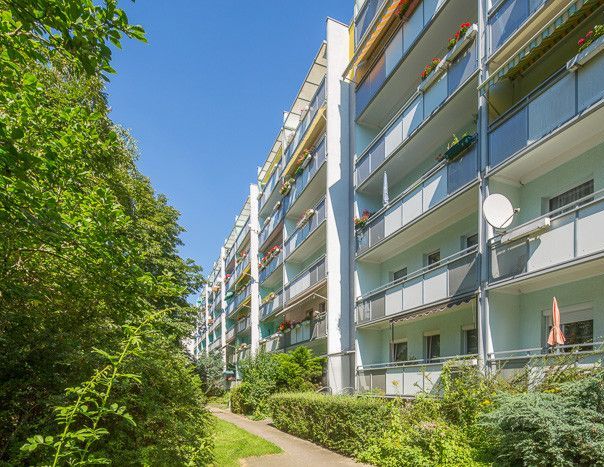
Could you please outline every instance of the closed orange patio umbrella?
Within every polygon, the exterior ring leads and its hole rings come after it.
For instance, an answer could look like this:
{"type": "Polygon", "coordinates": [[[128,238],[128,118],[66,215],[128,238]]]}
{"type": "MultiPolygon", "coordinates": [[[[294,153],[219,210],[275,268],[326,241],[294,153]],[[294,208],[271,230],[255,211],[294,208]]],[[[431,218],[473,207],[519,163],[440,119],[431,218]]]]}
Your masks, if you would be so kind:
{"type": "Polygon", "coordinates": [[[555,297],[553,297],[552,312],[552,325],[547,342],[550,346],[563,345],[566,340],[564,335],[561,329],[560,322],[560,313],[557,301],[555,297]]]}

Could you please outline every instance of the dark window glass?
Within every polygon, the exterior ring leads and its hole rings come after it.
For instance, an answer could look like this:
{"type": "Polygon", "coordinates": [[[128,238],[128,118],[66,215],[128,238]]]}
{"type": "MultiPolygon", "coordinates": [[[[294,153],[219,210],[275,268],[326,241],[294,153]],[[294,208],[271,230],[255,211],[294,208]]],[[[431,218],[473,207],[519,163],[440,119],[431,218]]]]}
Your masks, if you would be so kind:
{"type": "Polygon", "coordinates": [[[477,245],[478,243],[478,234],[473,234],[475,235],[471,235],[466,238],[466,248],[469,248],[477,245]]]}
{"type": "Polygon", "coordinates": [[[594,193],[594,181],[590,180],[559,195],[554,197],[549,200],[549,208],[550,212],[560,208],[574,203],[580,199],[588,196],[594,193]]]}
{"type": "Polygon", "coordinates": [[[478,334],[477,329],[472,329],[464,331],[465,337],[465,354],[471,355],[478,354],[478,334]]]}
{"type": "Polygon", "coordinates": [[[427,255],[427,264],[429,267],[439,263],[441,258],[440,252],[439,250],[434,252],[427,255]]]}
{"type": "MultiPolygon", "coordinates": [[[[589,343],[593,342],[593,320],[586,320],[564,324],[562,326],[562,331],[566,339],[565,345],[573,345],[589,343]]],[[[591,350],[594,346],[581,346],[580,350],[591,350]]]]}
{"type": "Polygon", "coordinates": [[[405,267],[393,273],[393,279],[394,281],[405,278],[407,275],[407,268],[405,267]]]}
{"type": "Polygon", "coordinates": [[[426,336],[426,358],[429,362],[436,358],[440,357],[440,335],[436,334],[438,335],[426,336]]]}
{"type": "Polygon", "coordinates": [[[407,342],[400,342],[398,343],[394,343],[392,347],[392,361],[397,362],[408,361],[408,347],[407,342]]]}

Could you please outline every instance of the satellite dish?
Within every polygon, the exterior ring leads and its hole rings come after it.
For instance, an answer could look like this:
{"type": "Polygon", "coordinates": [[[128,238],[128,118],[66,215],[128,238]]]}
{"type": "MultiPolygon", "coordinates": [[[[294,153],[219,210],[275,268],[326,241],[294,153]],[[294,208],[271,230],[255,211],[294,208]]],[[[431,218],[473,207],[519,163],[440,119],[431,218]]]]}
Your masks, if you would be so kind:
{"type": "Polygon", "coordinates": [[[483,201],[483,213],[486,220],[494,229],[505,229],[512,223],[514,215],[519,209],[514,209],[508,198],[501,194],[491,194],[483,201]]]}

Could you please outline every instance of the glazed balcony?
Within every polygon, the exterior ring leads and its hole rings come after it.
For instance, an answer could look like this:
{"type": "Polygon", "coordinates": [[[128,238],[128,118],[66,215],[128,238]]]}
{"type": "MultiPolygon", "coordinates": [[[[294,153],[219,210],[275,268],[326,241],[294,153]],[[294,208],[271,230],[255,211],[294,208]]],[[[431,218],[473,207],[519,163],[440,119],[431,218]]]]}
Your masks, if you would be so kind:
{"type": "Polygon", "coordinates": [[[312,154],[312,158],[301,174],[297,177],[294,185],[288,195],[288,205],[287,210],[294,209],[296,204],[304,205],[308,198],[317,192],[322,193],[325,189],[325,171],[320,171],[324,166],[326,158],[326,142],[324,136],[318,144],[312,154]],[[314,189],[310,189],[311,185],[314,189]],[[317,175],[318,171],[321,174],[317,175]],[[307,194],[307,187],[308,189],[308,197],[307,194]]]}
{"type": "Polygon", "coordinates": [[[284,292],[280,291],[275,294],[275,298],[268,302],[263,304],[260,308],[260,319],[263,320],[273,315],[277,312],[282,309],[283,305],[283,293],[284,292]]]}
{"type": "Polygon", "coordinates": [[[378,391],[388,396],[401,396],[412,397],[422,393],[439,393],[438,385],[442,371],[444,362],[452,360],[460,360],[456,363],[460,366],[475,366],[477,362],[477,356],[464,356],[442,357],[439,358],[416,360],[401,362],[392,362],[368,365],[357,368],[357,391],[362,392],[378,391]]]}
{"type": "Polygon", "coordinates": [[[479,276],[478,267],[477,247],[471,247],[409,274],[404,278],[391,282],[371,291],[358,299],[356,303],[356,321],[358,325],[367,324],[416,311],[428,306],[444,303],[455,298],[471,294],[477,290],[479,276]]]}
{"type": "Polygon", "coordinates": [[[464,200],[460,203],[453,199],[458,195],[466,191],[477,182],[478,172],[477,144],[473,142],[464,155],[454,162],[442,162],[413,183],[402,193],[391,201],[388,206],[373,214],[364,228],[356,230],[356,251],[359,256],[381,244],[385,243],[395,237],[409,225],[439,209],[445,203],[453,203],[453,208],[449,207],[446,213],[441,213],[440,221],[451,215],[455,218],[467,208],[467,203],[473,200],[464,200]]]}
{"type": "Polygon", "coordinates": [[[575,146],[577,140],[587,140],[602,133],[601,121],[603,117],[602,102],[604,98],[604,83],[601,78],[604,73],[604,54],[597,55],[575,70],[572,65],[586,55],[587,50],[568,61],[570,69],[566,66],[559,70],[489,126],[489,164],[491,169],[511,163],[520,157],[540,157],[543,162],[552,159],[575,146]]]}
{"type": "Polygon", "coordinates": [[[375,175],[384,171],[391,173],[406,170],[398,165],[413,166],[418,155],[424,155],[436,149],[435,142],[440,138],[445,139],[458,130],[460,124],[472,116],[477,104],[476,87],[469,83],[477,84],[477,52],[476,41],[472,40],[471,45],[457,56],[450,65],[444,58],[441,66],[426,80],[431,82],[430,86],[423,84],[422,93],[418,90],[387,126],[357,158],[355,165],[355,185],[357,190],[370,182],[377,183],[375,175]],[[401,153],[403,157],[394,157],[401,153]]]}
{"type": "MultiPolygon", "coordinates": [[[[437,1],[428,0],[419,2],[411,15],[383,48],[383,52],[370,60],[370,65],[355,88],[355,117],[358,122],[372,126],[383,126],[383,122],[409,98],[417,83],[418,73],[425,65],[426,60],[441,54],[442,48],[454,34],[461,24],[467,22],[475,23],[478,17],[477,3],[470,0],[441,0],[437,1]]],[[[473,30],[470,35],[475,35],[473,30]]]]}
{"type": "Polygon", "coordinates": [[[324,228],[326,211],[325,210],[325,199],[322,199],[318,204],[314,206],[314,213],[306,223],[300,227],[295,229],[287,238],[284,245],[284,253],[287,260],[295,261],[305,257],[305,254],[316,250],[325,239],[325,230],[324,228]],[[320,232],[315,237],[314,232],[320,232]]]}
{"type": "Polygon", "coordinates": [[[579,200],[575,204],[563,207],[527,222],[493,239],[490,246],[490,283],[492,287],[505,282],[534,277],[546,272],[574,266],[573,276],[574,280],[597,273],[598,266],[590,267],[589,262],[596,259],[601,259],[604,254],[604,236],[600,234],[604,229],[604,189],[579,200]]]}
{"type": "Polygon", "coordinates": [[[290,303],[293,299],[297,298],[323,281],[326,276],[326,257],[321,257],[305,270],[292,279],[284,288],[284,303],[286,304],[290,303]]]}
{"type": "Polygon", "coordinates": [[[298,148],[301,142],[305,140],[308,129],[311,128],[316,116],[321,108],[323,107],[326,101],[325,79],[323,79],[309,104],[309,109],[297,128],[291,141],[284,152],[284,167],[286,167],[298,148]]]}
{"type": "Polygon", "coordinates": [[[264,286],[269,287],[275,283],[282,281],[282,277],[279,273],[282,271],[281,267],[283,263],[283,252],[280,252],[275,256],[265,268],[260,270],[259,279],[259,283],[264,286]]]}

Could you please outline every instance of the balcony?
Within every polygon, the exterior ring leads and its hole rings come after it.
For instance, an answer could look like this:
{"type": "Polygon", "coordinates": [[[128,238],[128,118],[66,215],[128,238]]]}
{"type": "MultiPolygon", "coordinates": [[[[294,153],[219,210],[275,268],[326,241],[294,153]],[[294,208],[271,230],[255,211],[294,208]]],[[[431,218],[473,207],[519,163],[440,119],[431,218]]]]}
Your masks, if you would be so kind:
{"type": "Polygon", "coordinates": [[[474,23],[478,17],[477,3],[470,0],[442,0],[434,1],[426,0],[419,3],[409,18],[384,47],[382,53],[370,62],[370,67],[363,73],[355,91],[355,118],[358,122],[372,126],[383,126],[384,119],[393,114],[410,96],[414,89],[420,71],[425,65],[425,61],[442,53],[442,47],[448,43],[448,39],[455,33],[460,24],[469,21],[474,23]]]}
{"type": "Polygon", "coordinates": [[[438,386],[444,362],[459,359],[458,366],[474,366],[478,363],[476,356],[444,357],[427,360],[416,360],[401,362],[396,362],[368,365],[357,368],[357,391],[362,392],[378,391],[388,396],[404,396],[411,397],[423,393],[436,393],[440,390],[438,386]]]}
{"type": "Polygon", "coordinates": [[[286,167],[292,158],[301,142],[305,140],[308,129],[311,128],[316,115],[326,102],[325,79],[323,79],[311,101],[309,104],[309,109],[304,117],[298,126],[292,139],[284,153],[284,167],[286,167]]]}
{"type": "Polygon", "coordinates": [[[230,287],[237,283],[243,279],[243,274],[250,265],[250,258],[249,251],[245,258],[241,260],[236,264],[235,269],[231,277],[228,282],[230,287]]]}
{"type": "Polygon", "coordinates": [[[354,19],[355,43],[355,48],[359,45],[369,27],[372,23],[377,14],[382,8],[386,0],[366,0],[360,8],[354,19]]]}
{"type": "Polygon", "coordinates": [[[417,163],[417,157],[424,157],[432,149],[436,149],[437,136],[448,137],[459,128],[461,118],[466,115],[470,118],[477,101],[475,86],[467,85],[472,81],[476,81],[477,59],[476,41],[473,41],[470,47],[453,61],[436,82],[422,92],[417,92],[389,124],[357,159],[355,170],[355,183],[357,190],[369,181],[382,167],[392,173],[406,170],[404,166],[412,166],[417,163]],[[405,151],[405,157],[392,158],[401,151],[405,151]]]}
{"type": "Polygon", "coordinates": [[[428,306],[446,302],[456,297],[467,295],[477,290],[479,274],[478,270],[477,247],[471,247],[448,257],[436,263],[418,270],[401,279],[391,282],[372,291],[357,299],[356,310],[356,320],[358,325],[371,323],[402,314],[406,314],[428,306]]]}
{"type": "Polygon", "coordinates": [[[282,278],[278,273],[283,262],[283,252],[281,252],[276,255],[264,269],[261,269],[259,276],[259,283],[266,287],[270,287],[275,282],[281,282],[282,278]]]}
{"type": "MultiPolygon", "coordinates": [[[[359,256],[370,249],[396,235],[402,230],[422,216],[435,210],[445,202],[450,202],[454,196],[468,188],[472,182],[477,181],[478,168],[477,145],[474,143],[461,158],[453,162],[439,164],[415,182],[387,206],[373,215],[363,229],[357,229],[356,236],[356,251],[359,256]]],[[[449,210],[450,215],[454,210],[449,210]]]]}
{"type": "Polygon", "coordinates": [[[288,203],[289,198],[285,197],[281,202],[281,206],[273,212],[270,216],[270,220],[264,224],[259,236],[259,246],[261,250],[263,250],[267,241],[271,236],[271,235],[280,224],[283,219],[288,208],[288,203]]]}
{"type": "Polygon", "coordinates": [[[592,195],[577,201],[575,205],[566,206],[530,221],[492,240],[490,248],[490,275],[491,287],[497,286],[501,282],[505,282],[532,277],[551,270],[560,270],[576,264],[577,266],[571,275],[573,280],[595,274],[602,265],[589,265],[588,261],[601,258],[604,251],[604,236],[600,234],[604,229],[604,190],[600,190],[592,195]]]}
{"type": "Polygon", "coordinates": [[[221,339],[219,338],[210,343],[209,348],[210,351],[213,351],[221,348],[221,339]]]}
{"type": "Polygon", "coordinates": [[[231,342],[235,339],[236,333],[236,331],[235,326],[233,326],[229,329],[227,329],[226,336],[226,341],[227,343],[231,342]]]}
{"type": "Polygon", "coordinates": [[[260,346],[261,351],[268,352],[276,352],[283,349],[284,345],[284,337],[282,333],[277,333],[261,341],[260,346]]]}
{"type": "Polygon", "coordinates": [[[287,284],[284,286],[284,294],[285,298],[284,303],[288,303],[316,285],[324,280],[326,276],[326,257],[321,257],[307,269],[298,275],[287,284]]]}
{"type": "Polygon", "coordinates": [[[600,54],[575,70],[562,68],[526,97],[516,104],[490,126],[489,133],[489,163],[491,170],[522,156],[528,156],[530,151],[548,153],[540,156],[552,158],[577,145],[577,140],[587,140],[602,133],[602,101],[604,97],[604,86],[601,78],[604,73],[604,54],[600,54]]]}
{"type": "Polygon", "coordinates": [[[263,304],[260,308],[260,319],[263,320],[273,315],[283,307],[283,295],[282,291],[275,294],[275,298],[268,302],[263,304]]]}
{"type": "MultiPolygon", "coordinates": [[[[312,158],[301,174],[296,179],[295,183],[288,196],[288,210],[293,208],[297,201],[300,200],[299,204],[304,205],[305,198],[307,198],[305,191],[318,177],[314,177],[322,168],[326,159],[326,142],[324,137],[323,137],[312,154],[312,158]]],[[[313,190],[309,190],[309,196],[323,192],[325,188],[325,176],[320,177],[323,182],[323,186],[313,190]]]]}
{"type": "MultiPolygon", "coordinates": [[[[314,208],[314,213],[306,223],[294,231],[285,241],[284,248],[285,257],[289,260],[295,261],[298,257],[303,256],[302,253],[294,255],[293,253],[316,231],[324,224],[325,218],[325,199],[322,199],[314,208]]],[[[304,250],[314,251],[318,245],[312,245],[313,248],[309,247],[304,250]]]]}
{"type": "Polygon", "coordinates": [[[250,330],[251,326],[251,321],[249,317],[245,317],[238,320],[236,326],[238,336],[239,335],[244,333],[250,330]]]}
{"type": "Polygon", "coordinates": [[[261,211],[269,200],[270,199],[274,199],[273,193],[275,192],[277,187],[279,184],[279,180],[281,176],[281,165],[279,164],[274,170],[266,185],[263,188],[261,197],[259,201],[259,210],[261,211]]]}
{"type": "Polygon", "coordinates": [[[248,347],[240,349],[236,351],[236,361],[240,361],[245,360],[251,357],[251,350],[248,345],[248,347]]]}
{"type": "Polygon", "coordinates": [[[250,297],[251,291],[251,284],[248,284],[245,288],[238,293],[227,306],[227,316],[230,316],[239,309],[240,306],[250,297]]]}
{"type": "Polygon", "coordinates": [[[289,330],[284,333],[284,346],[285,348],[322,338],[327,337],[326,318],[327,317],[323,316],[317,319],[311,319],[304,321],[295,327],[289,330]]]}

